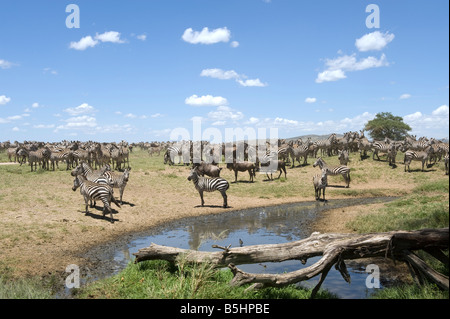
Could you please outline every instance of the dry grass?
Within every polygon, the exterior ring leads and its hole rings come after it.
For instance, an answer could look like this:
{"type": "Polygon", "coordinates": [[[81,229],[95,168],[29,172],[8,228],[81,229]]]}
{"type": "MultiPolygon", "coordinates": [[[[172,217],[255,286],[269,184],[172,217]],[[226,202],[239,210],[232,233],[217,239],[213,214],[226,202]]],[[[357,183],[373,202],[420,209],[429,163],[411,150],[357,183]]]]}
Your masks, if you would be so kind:
{"type": "MultiPolygon", "coordinates": [[[[130,179],[124,194],[124,205],[120,208],[115,207],[114,224],[102,218],[102,205],[90,209],[88,216],[84,212],[84,202],[79,192],[71,190],[73,179],[61,164],[61,170],[30,172],[30,166],[0,165],[0,276],[6,268],[15,276],[40,275],[64,273],[66,266],[70,264],[83,264],[81,252],[93,245],[114,240],[117,236],[141,230],[179,218],[204,214],[221,213],[253,207],[274,205],[284,203],[315,200],[311,177],[319,170],[312,167],[313,159],[308,159],[309,165],[287,170],[287,179],[265,181],[265,175],[257,174],[256,183],[248,183],[248,173],[238,174],[238,183],[232,183],[228,192],[229,209],[221,209],[222,198],[219,192],[205,194],[205,207],[198,207],[200,199],[192,183],[187,180],[189,169],[184,166],[164,166],[162,156],[149,157],[146,152],[138,149],[131,154],[130,161],[132,168],[130,179]]],[[[398,196],[411,193],[415,186],[423,183],[446,179],[441,162],[425,172],[416,171],[405,173],[401,164],[393,170],[386,162],[374,161],[370,158],[360,162],[358,154],[353,153],[349,165],[352,169],[350,188],[346,190],[343,178],[339,176],[330,177],[326,195],[328,200],[339,198],[376,196],[398,196]]],[[[350,214],[342,214],[341,218],[329,215],[326,230],[346,230],[342,223],[337,226],[336,221],[352,218],[367,211],[367,207],[359,207],[350,214]]],[[[221,176],[230,181],[235,181],[233,172],[223,168],[221,176]]],[[[330,164],[338,164],[336,156],[324,159],[330,164]]],[[[7,162],[4,152],[0,156],[0,161],[7,162]]]]}

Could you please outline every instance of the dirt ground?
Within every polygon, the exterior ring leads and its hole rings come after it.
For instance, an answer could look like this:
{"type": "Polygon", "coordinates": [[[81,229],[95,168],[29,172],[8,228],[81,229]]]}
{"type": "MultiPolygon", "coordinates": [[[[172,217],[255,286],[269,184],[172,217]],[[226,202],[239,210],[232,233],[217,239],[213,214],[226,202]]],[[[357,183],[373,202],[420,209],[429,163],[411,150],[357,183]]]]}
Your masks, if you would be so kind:
{"type": "MultiPolygon", "coordinates": [[[[285,185],[292,179],[306,175],[307,193],[294,196],[271,197],[246,195],[245,189],[253,185],[245,183],[232,184],[245,191],[238,196],[231,193],[228,197],[228,202],[231,207],[226,209],[220,207],[223,199],[218,192],[205,194],[206,207],[199,207],[200,199],[191,182],[187,182],[188,169],[184,167],[163,167],[158,171],[142,168],[132,171],[124,196],[124,202],[121,208],[114,207],[114,224],[102,217],[102,204],[90,209],[90,214],[84,214],[84,202],[78,190],[73,193],[71,189],[73,178],[66,172],[51,172],[46,174],[59,174],[57,178],[44,181],[36,174],[27,175],[26,183],[32,185],[32,192],[17,200],[15,193],[18,189],[14,183],[0,193],[0,201],[4,199],[0,213],[2,231],[0,239],[0,273],[6,271],[13,276],[67,276],[66,267],[71,264],[82,265],[86,262],[83,252],[97,245],[113,241],[121,236],[145,230],[181,218],[211,214],[220,214],[242,209],[313,200],[313,192],[308,173],[316,170],[310,165],[305,168],[288,170],[288,182],[271,185],[285,185]],[[188,189],[181,192],[169,183],[172,179],[188,189]],[[157,181],[162,174],[167,177],[167,184],[157,181]]],[[[346,223],[360,214],[371,212],[383,204],[376,204],[371,207],[352,207],[325,212],[314,226],[315,231],[324,232],[353,232],[346,228],[346,223]]],[[[358,182],[357,178],[352,180],[351,189],[359,191],[374,189],[382,189],[408,192],[415,185],[381,177],[375,183],[358,182]]],[[[221,175],[231,181],[234,177],[232,173],[225,169],[221,175]]],[[[328,199],[346,197],[332,192],[328,199]]],[[[257,185],[264,185],[261,176],[257,174],[257,185]]],[[[116,199],[120,192],[115,190],[116,199]]],[[[330,184],[344,184],[337,181],[330,184]]],[[[242,179],[249,177],[244,175],[242,179]]]]}

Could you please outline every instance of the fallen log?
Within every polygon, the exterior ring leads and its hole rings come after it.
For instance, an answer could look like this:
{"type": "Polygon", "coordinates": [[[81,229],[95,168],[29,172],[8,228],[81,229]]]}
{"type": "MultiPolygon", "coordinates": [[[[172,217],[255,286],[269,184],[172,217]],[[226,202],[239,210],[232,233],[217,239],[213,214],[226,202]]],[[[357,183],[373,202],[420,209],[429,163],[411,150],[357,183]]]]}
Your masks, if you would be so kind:
{"type": "Polygon", "coordinates": [[[410,251],[422,249],[430,253],[439,260],[448,263],[448,258],[443,257],[442,249],[448,249],[449,243],[449,227],[441,229],[426,229],[414,231],[394,231],[381,233],[359,234],[326,234],[314,233],[308,238],[293,242],[280,244],[246,246],[233,248],[216,246],[222,251],[207,252],[169,247],[153,244],[134,253],[136,263],[144,260],[161,259],[174,262],[182,255],[187,262],[198,263],[207,262],[216,267],[223,267],[228,266],[234,274],[231,284],[236,286],[253,283],[255,288],[267,287],[279,287],[310,279],[318,275],[321,276],[319,282],[312,292],[312,298],[316,294],[329,271],[334,264],[348,283],[350,278],[345,265],[345,260],[373,257],[384,257],[408,263],[416,274],[420,274],[420,279],[427,278],[443,289],[449,290],[449,282],[448,277],[438,273],[429,267],[416,255],[410,251]],[[266,262],[279,262],[289,260],[299,260],[305,263],[307,259],[316,256],[322,256],[316,263],[308,267],[287,273],[277,274],[256,274],[243,272],[235,265],[266,262]]]}

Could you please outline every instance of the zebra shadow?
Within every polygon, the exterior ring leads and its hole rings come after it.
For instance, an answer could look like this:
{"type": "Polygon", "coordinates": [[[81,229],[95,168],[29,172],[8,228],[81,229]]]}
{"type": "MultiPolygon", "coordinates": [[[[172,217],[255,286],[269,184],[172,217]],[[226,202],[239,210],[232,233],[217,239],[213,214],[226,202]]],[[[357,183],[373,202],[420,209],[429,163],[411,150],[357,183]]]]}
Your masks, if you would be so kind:
{"type": "Polygon", "coordinates": [[[129,205],[131,207],[137,206],[134,204],[126,201],[122,201],[122,204],[120,205],[129,205]]]}
{"type": "MultiPolygon", "coordinates": [[[[206,208],[204,207],[213,208],[226,208],[222,206],[224,205],[202,205],[204,206],[200,205],[196,205],[196,206],[193,207],[196,208],[203,208],[201,207],[206,208]]],[[[227,206],[226,209],[233,208],[232,206],[227,206]]]]}
{"type": "Polygon", "coordinates": [[[328,184],[327,187],[338,188],[348,188],[344,185],[334,185],[328,184]]]}
{"type": "MultiPolygon", "coordinates": [[[[88,216],[94,219],[101,219],[106,220],[112,222],[119,221],[119,219],[116,219],[114,218],[111,220],[109,212],[104,216],[103,215],[103,207],[96,207],[98,206],[89,209],[91,210],[88,212],[84,211],[80,211],[80,212],[85,214],[85,216],[88,216]],[[94,209],[99,213],[91,211],[94,209]]],[[[120,213],[117,210],[113,209],[112,210],[112,215],[120,213]]]]}

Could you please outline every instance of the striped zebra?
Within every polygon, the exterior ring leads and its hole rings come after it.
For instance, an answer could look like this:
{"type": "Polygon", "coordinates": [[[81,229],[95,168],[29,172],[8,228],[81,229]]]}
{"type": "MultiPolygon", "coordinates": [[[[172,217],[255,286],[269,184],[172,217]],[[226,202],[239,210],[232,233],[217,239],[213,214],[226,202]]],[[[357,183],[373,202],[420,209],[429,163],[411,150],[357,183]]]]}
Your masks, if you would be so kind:
{"type": "Polygon", "coordinates": [[[109,185],[114,188],[119,188],[120,196],[120,204],[123,204],[123,201],[122,201],[124,190],[126,186],[129,179],[129,176],[131,168],[126,168],[123,173],[120,173],[114,172],[110,170],[106,170],[100,178],[106,178],[108,185],[109,185]]]}
{"type": "Polygon", "coordinates": [[[18,155],[22,156],[26,156],[28,157],[28,161],[31,167],[31,171],[33,171],[33,165],[35,169],[36,172],[37,170],[37,165],[41,166],[42,163],[42,169],[49,169],[49,163],[48,163],[51,153],[50,149],[47,147],[33,151],[29,151],[27,152],[25,148],[20,149],[18,155]]]}
{"type": "Polygon", "coordinates": [[[382,141],[373,141],[372,146],[373,155],[372,153],[372,159],[375,160],[375,155],[377,156],[377,160],[380,160],[378,152],[387,154],[388,153],[390,148],[390,144],[382,141]]]}
{"type": "Polygon", "coordinates": [[[88,214],[89,213],[88,206],[88,200],[95,201],[96,200],[100,200],[104,203],[103,216],[104,218],[107,212],[111,213],[110,214],[110,220],[112,224],[114,221],[111,206],[111,201],[114,202],[120,209],[120,204],[115,200],[113,192],[113,188],[106,184],[102,184],[89,181],[82,175],[77,175],[74,180],[74,183],[72,189],[74,192],[78,188],[80,188],[80,193],[83,195],[85,203],[85,213],[88,214]]]}
{"type": "Polygon", "coordinates": [[[422,167],[421,171],[423,172],[424,170],[425,164],[431,157],[434,152],[434,149],[432,145],[429,145],[426,150],[422,151],[407,150],[404,155],[404,166],[405,164],[404,171],[406,172],[408,166],[408,172],[410,172],[410,165],[412,161],[421,161],[422,163],[422,167]]]}
{"type": "Polygon", "coordinates": [[[194,182],[195,187],[199,193],[201,200],[201,204],[202,208],[204,205],[203,193],[204,191],[208,192],[219,191],[223,198],[223,207],[228,208],[226,191],[229,187],[228,181],[224,179],[219,177],[213,178],[209,178],[200,176],[195,168],[191,170],[190,174],[187,179],[194,182]]]}
{"type": "Polygon", "coordinates": [[[190,159],[190,149],[185,145],[173,145],[168,147],[164,155],[164,164],[174,165],[174,160],[176,156],[181,157],[182,157],[184,165],[189,165],[190,159]]]}
{"type": "MultiPolygon", "coordinates": [[[[109,164],[105,164],[102,168],[98,170],[94,170],[89,164],[83,161],[81,161],[79,165],[71,171],[71,175],[73,176],[82,175],[89,181],[101,184],[107,184],[111,187],[113,187],[110,183],[109,179],[103,174],[107,171],[111,171],[111,168],[109,164]]],[[[90,206],[93,207],[96,205],[95,200],[92,200],[90,206]]]]}
{"type": "Polygon", "coordinates": [[[74,159],[74,154],[72,150],[68,148],[64,149],[60,149],[59,148],[55,149],[53,153],[56,153],[57,154],[54,154],[55,160],[57,162],[62,161],[66,162],[67,165],[66,170],[69,170],[72,165],[73,165],[74,159]]]}
{"type": "Polygon", "coordinates": [[[328,184],[327,183],[327,171],[326,167],[321,169],[321,174],[317,174],[313,176],[313,182],[315,193],[315,198],[316,200],[320,200],[321,192],[323,195],[323,201],[327,201],[325,199],[325,190],[328,184]]]}
{"type": "Polygon", "coordinates": [[[294,147],[290,146],[287,151],[290,156],[292,159],[292,164],[291,168],[295,168],[295,161],[296,159],[301,166],[300,159],[302,157],[304,158],[303,165],[307,165],[307,159],[309,152],[309,144],[301,144],[303,145],[298,145],[298,147],[294,147]]]}
{"type": "Polygon", "coordinates": [[[314,162],[313,167],[316,167],[317,165],[322,169],[326,169],[328,175],[333,176],[341,174],[346,182],[346,188],[349,188],[350,180],[350,169],[349,167],[345,165],[341,165],[328,167],[328,166],[324,160],[320,157],[314,162]]]}
{"type": "Polygon", "coordinates": [[[331,153],[332,147],[336,141],[336,135],[337,134],[333,133],[326,139],[314,141],[316,142],[312,143],[316,146],[317,150],[321,149],[321,155],[323,156],[324,151],[326,152],[328,156],[331,156],[331,153]]]}

